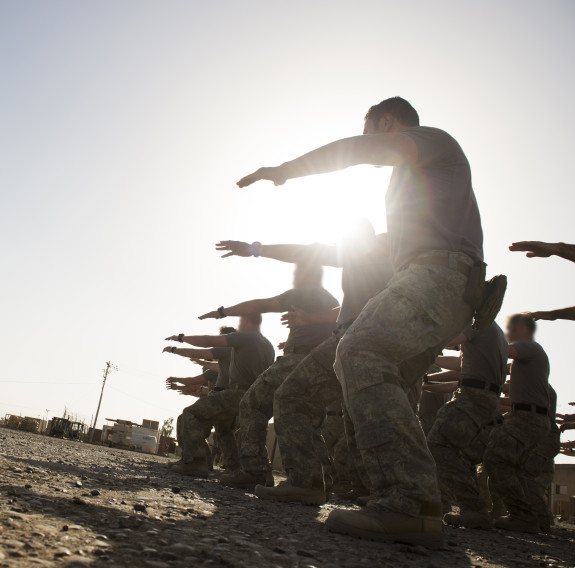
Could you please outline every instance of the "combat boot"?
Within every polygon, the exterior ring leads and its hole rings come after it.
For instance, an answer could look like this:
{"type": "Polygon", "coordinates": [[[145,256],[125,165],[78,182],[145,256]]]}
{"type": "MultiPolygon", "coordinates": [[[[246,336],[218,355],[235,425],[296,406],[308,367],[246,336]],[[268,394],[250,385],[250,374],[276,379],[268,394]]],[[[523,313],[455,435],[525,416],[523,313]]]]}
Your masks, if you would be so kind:
{"type": "Polygon", "coordinates": [[[439,506],[437,513],[432,516],[424,515],[413,517],[403,514],[387,511],[377,503],[371,503],[360,511],[337,509],[332,511],[325,523],[329,530],[362,539],[390,543],[394,542],[436,549],[441,549],[443,545],[443,539],[442,524],[439,506]]]}
{"type": "Polygon", "coordinates": [[[240,470],[238,472],[227,474],[223,474],[221,478],[221,483],[227,486],[252,491],[255,489],[256,485],[266,485],[267,481],[267,474],[251,474],[240,470]]]}
{"type": "Polygon", "coordinates": [[[471,529],[486,530],[491,530],[493,527],[493,522],[488,514],[475,511],[470,511],[468,510],[458,513],[451,512],[444,515],[443,522],[447,525],[455,527],[463,527],[471,529]]]}
{"type": "Polygon", "coordinates": [[[507,509],[505,507],[502,503],[498,502],[497,503],[493,505],[492,509],[489,512],[490,516],[495,520],[499,519],[506,516],[508,513],[507,509]]]}
{"type": "Polygon", "coordinates": [[[354,487],[349,491],[342,493],[337,493],[337,498],[348,501],[356,501],[362,497],[370,497],[370,490],[362,486],[363,487],[354,487]]]}
{"type": "Polygon", "coordinates": [[[554,524],[554,520],[553,516],[549,515],[538,515],[538,521],[539,527],[542,533],[549,534],[551,533],[551,528],[554,524]]]}
{"type": "Polygon", "coordinates": [[[261,485],[256,486],[255,491],[256,496],[261,499],[292,503],[299,503],[307,505],[318,506],[327,502],[326,492],[324,487],[318,487],[304,488],[291,485],[289,482],[285,481],[274,487],[265,487],[261,485]]]}
{"type": "Polygon", "coordinates": [[[208,465],[205,460],[195,459],[191,462],[187,463],[182,460],[173,464],[170,469],[174,472],[182,475],[191,476],[202,478],[208,478],[209,474],[208,465]]]}
{"type": "Polygon", "coordinates": [[[538,534],[540,530],[537,517],[535,516],[524,517],[515,515],[509,515],[509,516],[496,520],[495,523],[496,528],[516,532],[520,532],[532,534],[538,534]]]}
{"type": "Polygon", "coordinates": [[[373,502],[377,502],[379,498],[374,494],[369,493],[371,494],[359,496],[354,502],[358,505],[364,507],[373,502]]]}

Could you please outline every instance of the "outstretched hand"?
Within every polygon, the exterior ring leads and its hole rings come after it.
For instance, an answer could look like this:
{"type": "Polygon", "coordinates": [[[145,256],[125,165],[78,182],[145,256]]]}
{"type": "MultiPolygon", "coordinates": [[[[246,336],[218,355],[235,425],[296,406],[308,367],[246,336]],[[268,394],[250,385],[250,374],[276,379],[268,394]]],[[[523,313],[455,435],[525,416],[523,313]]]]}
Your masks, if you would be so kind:
{"type": "Polygon", "coordinates": [[[202,315],[197,318],[201,320],[208,319],[221,319],[222,317],[218,310],[212,311],[202,315]]]}
{"type": "Polygon", "coordinates": [[[309,325],[309,314],[299,308],[292,306],[292,311],[284,313],[281,317],[281,322],[289,328],[304,326],[309,325]]]}
{"type": "Polygon", "coordinates": [[[227,240],[229,241],[221,241],[216,244],[216,250],[220,252],[226,252],[226,254],[222,255],[222,258],[226,258],[232,256],[248,257],[251,256],[249,249],[250,245],[244,242],[227,240]]]}
{"type": "Polygon", "coordinates": [[[170,377],[166,379],[166,388],[169,390],[177,390],[180,388],[178,384],[176,384],[180,382],[178,378],[176,377],[170,377]]]}
{"type": "Polygon", "coordinates": [[[283,170],[282,165],[277,167],[264,167],[259,169],[255,172],[241,179],[237,184],[241,188],[246,187],[260,180],[268,180],[273,182],[276,187],[282,185],[287,181],[287,177],[283,170]]]}
{"type": "Polygon", "coordinates": [[[165,340],[168,341],[179,341],[179,336],[177,335],[171,335],[173,336],[166,337],[165,340]]]}
{"type": "Polygon", "coordinates": [[[539,311],[535,312],[527,312],[526,315],[536,321],[541,320],[555,321],[557,319],[556,315],[552,312],[546,311],[539,311]]]}
{"type": "Polygon", "coordinates": [[[509,248],[510,251],[515,252],[527,252],[526,256],[529,258],[536,258],[534,257],[546,258],[555,254],[557,250],[557,245],[554,243],[548,243],[537,241],[520,241],[512,244],[509,248]]]}

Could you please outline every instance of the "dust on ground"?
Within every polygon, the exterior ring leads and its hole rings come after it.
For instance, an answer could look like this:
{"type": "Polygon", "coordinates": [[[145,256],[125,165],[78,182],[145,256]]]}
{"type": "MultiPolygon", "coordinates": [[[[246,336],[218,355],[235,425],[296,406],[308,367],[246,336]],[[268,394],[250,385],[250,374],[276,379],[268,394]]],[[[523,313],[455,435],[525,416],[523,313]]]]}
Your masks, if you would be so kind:
{"type": "Polygon", "coordinates": [[[367,542],[329,532],[323,523],[333,507],[351,507],[346,503],[334,501],[320,507],[281,504],[259,500],[252,495],[220,485],[217,471],[208,481],[179,476],[168,469],[165,458],[58,439],[0,428],[0,567],[20,568],[38,566],[75,568],[122,567],[167,568],[188,566],[289,567],[370,567],[374,566],[435,568],[470,567],[575,567],[575,526],[560,522],[549,536],[445,528],[445,550],[431,552],[423,548],[367,542]]]}

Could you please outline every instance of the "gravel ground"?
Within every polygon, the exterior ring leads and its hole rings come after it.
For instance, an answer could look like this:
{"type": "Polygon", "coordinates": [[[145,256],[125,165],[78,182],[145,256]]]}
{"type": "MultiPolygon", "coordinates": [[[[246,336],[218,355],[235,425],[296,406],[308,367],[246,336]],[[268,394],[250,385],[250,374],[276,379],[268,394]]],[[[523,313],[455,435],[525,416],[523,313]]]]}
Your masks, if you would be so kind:
{"type": "Polygon", "coordinates": [[[552,535],[542,536],[445,528],[445,550],[432,552],[416,547],[372,543],[330,533],[322,523],[332,508],[347,504],[332,502],[320,507],[278,504],[259,500],[251,495],[220,485],[217,471],[208,481],[182,477],[168,471],[164,458],[61,440],[0,428],[0,567],[59,566],[70,568],[95,567],[137,567],[166,568],[187,566],[370,567],[374,566],[439,568],[470,567],[575,566],[575,526],[562,523],[555,527],[552,535]]]}

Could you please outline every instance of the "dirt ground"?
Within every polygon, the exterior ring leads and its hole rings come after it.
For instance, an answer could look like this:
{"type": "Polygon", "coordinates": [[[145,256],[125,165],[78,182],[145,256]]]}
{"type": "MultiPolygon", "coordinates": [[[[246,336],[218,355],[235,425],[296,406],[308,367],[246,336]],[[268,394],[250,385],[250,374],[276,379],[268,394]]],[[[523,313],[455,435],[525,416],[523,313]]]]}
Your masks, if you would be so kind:
{"type": "Polygon", "coordinates": [[[57,439],[0,428],[0,567],[54,566],[71,568],[96,567],[136,567],[165,568],[189,566],[367,567],[375,566],[440,568],[471,567],[575,566],[575,526],[562,523],[555,527],[551,535],[542,536],[445,528],[445,550],[432,552],[416,547],[372,543],[330,533],[323,522],[332,508],[347,505],[333,501],[321,507],[278,504],[259,500],[251,495],[219,484],[217,471],[208,481],[185,478],[169,472],[164,458],[57,439]]]}

